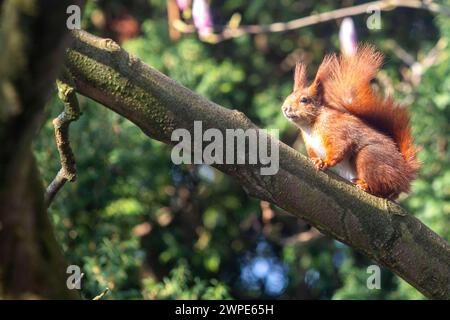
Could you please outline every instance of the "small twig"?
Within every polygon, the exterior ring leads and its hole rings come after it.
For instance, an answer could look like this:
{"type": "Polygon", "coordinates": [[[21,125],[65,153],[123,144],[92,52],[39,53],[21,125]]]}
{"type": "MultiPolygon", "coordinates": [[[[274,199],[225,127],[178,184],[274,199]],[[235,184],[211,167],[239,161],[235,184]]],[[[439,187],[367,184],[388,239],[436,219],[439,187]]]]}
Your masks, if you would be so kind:
{"type": "Polygon", "coordinates": [[[60,157],[61,168],[54,179],[47,188],[45,198],[46,205],[49,206],[57,193],[67,181],[72,182],[76,180],[76,165],[74,155],[71,148],[69,140],[69,126],[71,122],[77,120],[80,115],[80,111],[74,88],[71,84],[69,84],[70,81],[57,80],[58,95],[64,105],[64,111],[57,117],[53,121],[56,143],[60,157]]]}
{"type": "Polygon", "coordinates": [[[289,237],[281,240],[282,245],[298,245],[306,243],[314,239],[320,238],[324,236],[319,230],[313,227],[308,231],[299,233],[289,237]]]}
{"type": "MultiPolygon", "coordinates": [[[[350,7],[342,8],[323,13],[315,14],[286,22],[280,22],[264,25],[245,25],[237,27],[221,26],[216,26],[221,32],[217,34],[212,33],[208,37],[204,37],[202,40],[213,43],[217,43],[225,40],[242,36],[246,34],[274,33],[294,30],[313,25],[350,16],[358,15],[370,12],[372,10],[389,11],[399,7],[403,7],[427,10],[434,13],[442,13],[450,16],[450,8],[436,3],[432,1],[406,0],[381,0],[379,1],[374,1],[350,7]]],[[[183,33],[192,33],[196,32],[195,26],[186,24],[180,20],[172,22],[173,27],[183,33]]]]}
{"type": "Polygon", "coordinates": [[[59,191],[65,183],[67,180],[64,176],[64,175],[61,168],[56,176],[46,189],[46,193],[45,198],[46,207],[49,207],[54,197],[59,191]]]}
{"type": "Polygon", "coordinates": [[[435,45],[423,58],[412,61],[412,63],[408,63],[409,67],[406,71],[402,73],[403,79],[411,88],[410,92],[413,92],[412,88],[417,86],[421,83],[422,77],[426,70],[427,70],[435,64],[436,64],[441,56],[443,51],[448,45],[447,40],[443,38],[440,38],[435,45]]]}
{"type": "Polygon", "coordinates": [[[408,53],[394,41],[389,42],[388,46],[398,58],[408,67],[399,69],[402,77],[402,81],[395,85],[392,82],[385,72],[381,71],[377,77],[380,82],[389,94],[395,91],[403,93],[402,104],[407,105],[411,104],[415,101],[416,88],[421,84],[422,78],[427,70],[438,62],[444,50],[448,45],[448,41],[444,38],[440,38],[435,45],[426,55],[419,59],[408,53]]]}
{"type": "Polygon", "coordinates": [[[417,86],[420,84],[422,77],[426,70],[436,64],[447,44],[447,40],[441,37],[434,47],[430,50],[426,56],[411,66],[411,82],[413,86],[417,86]]]}
{"type": "Polygon", "coordinates": [[[168,0],[167,3],[167,10],[169,30],[169,35],[171,40],[174,41],[178,41],[181,36],[181,35],[180,31],[173,26],[173,21],[181,19],[180,18],[180,12],[177,5],[176,0],[168,0]]]}
{"type": "Polygon", "coordinates": [[[387,47],[392,50],[393,53],[408,66],[412,66],[416,61],[415,57],[404,49],[394,40],[388,40],[387,43],[387,47]]]}
{"type": "Polygon", "coordinates": [[[92,300],[99,300],[103,298],[109,291],[109,288],[106,288],[105,290],[98,295],[93,298],[92,300]]]}

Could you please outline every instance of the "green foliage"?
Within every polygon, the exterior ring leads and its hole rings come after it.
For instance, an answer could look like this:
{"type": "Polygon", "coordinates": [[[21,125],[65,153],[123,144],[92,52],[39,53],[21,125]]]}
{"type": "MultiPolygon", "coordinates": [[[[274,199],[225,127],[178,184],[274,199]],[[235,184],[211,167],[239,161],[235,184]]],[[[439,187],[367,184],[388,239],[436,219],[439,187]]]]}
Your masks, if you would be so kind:
{"type": "Polygon", "coordinates": [[[445,46],[440,54],[438,63],[430,68],[424,75],[420,86],[417,90],[416,97],[412,111],[415,137],[422,148],[419,159],[423,162],[420,179],[415,182],[413,195],[407,199],[406,203],[416,215],[437,233],[448,237],[450,233],[450,152],[448,141],[450,130],[450,76],[450,48],[449,44],[450,38],[450,23],[448,19],[442,16],[437,20],[445,46]]]}
{"type": "Polygon", "coordinates": [[[222,300],[231,298],[229,294],[228,289],[225,285],[220,283],[216,280],[212,280],[206,281],[192,275],[191,271],[189,270],[186,262],[183,259],[170,273],[170,277],[166,277],[160,282],[155,281],[152,277],[143,279],[143,295],[145,299],[157,300],[158,299],[192,300],[201,299],[217,299],[222,300]]]}
{"type": "MultiPolygon", "coordinates": [[[[307,225],[275,208],[275,217],[263,219],[261,202],[247,196],[240,186],[216,170],[205,166],[174,166],[170,159],[170,147],[149,139],[134,125],[91,100],[79,96],[83,116],[71,126],[71,140],[77,162],[78,176],[76,182],[66,184],[50,208],[50,213],[68,261],[81,267],[85,275],[82,281],[82,295],[91,299],[107,287],[111,290],[104,298],[117,299],[219,299],[238,298],[407,299],[423,298],[418,292],[387,270],[382,269],[382,289],[369,291],[366,286],[367,268],[373,262],[334,240],[327,237],[286,244],[288,239],[299,237],[310,230],[307,225]]],[[[153,67],[202,95],[224,106],[241,110],[260,126],[281,129],[281,140],[292,143],[297,139],[298,131],[284,119],[280,111],[282,101],[292,88],[292,67],[299,56],[310,65],[309,72],[313,73],[326,52],[338,50],[337,22],[324,23],[290,32],[242,37],[212,45],[201,41],[195,34],[184,35],[175,43],[168,36],[165,1],[113,1],[88,1],[83,23],[88,30],[103,36],[114,36],[110,29],[99,30],[93,20],[101,12],[109,21],[125,10],[139,21],[141,33],[123,44],[125,48],[153,67]]],[[[387,54],[384,71],[397,85],[404,63],[390,51],[389,41],[394,40],[409,52],[423,57],[441,35],[447,43],[437,64],[425,72],[420,87],[414,88],[412,108],[414,134],[422,149],[419,157],[423,163],[420,178],[414,183],[412,195],[402,201],[409,210],[442,236],[449,240],[450,190],[449,149],[448,145],[450,102],[450,23],[447,17],[436,20],[426,11],[401,9],[382,13],[383,29],[376,31],[366,30],[364,15],[355,18],[359,38],[374,43],[387,54]]],[[[225,0],[212,2],[215,22],[224,24],[236,11],[242,15],[243,25],[284,21],[337,8],[336,1],[248,1],[225,0]]],[[[35,150],[45,182],[49,183],[59,168],[51,121],[62,109],[62,104],[54,97],[48,107],[48,119],[36,140],[35,150]]]]}

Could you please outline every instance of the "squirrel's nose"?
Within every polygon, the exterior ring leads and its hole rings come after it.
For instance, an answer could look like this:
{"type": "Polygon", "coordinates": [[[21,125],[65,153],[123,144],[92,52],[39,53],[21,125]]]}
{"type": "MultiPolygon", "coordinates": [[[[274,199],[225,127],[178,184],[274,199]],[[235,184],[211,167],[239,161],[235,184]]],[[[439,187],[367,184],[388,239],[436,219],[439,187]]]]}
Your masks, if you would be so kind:
{"type": "Polygon", "coordinates": [[[282,111],[286,113],[287,111],[288,113],[291,112],[291,108],[290,104],[284,103],[282,106],[282,111]]]}

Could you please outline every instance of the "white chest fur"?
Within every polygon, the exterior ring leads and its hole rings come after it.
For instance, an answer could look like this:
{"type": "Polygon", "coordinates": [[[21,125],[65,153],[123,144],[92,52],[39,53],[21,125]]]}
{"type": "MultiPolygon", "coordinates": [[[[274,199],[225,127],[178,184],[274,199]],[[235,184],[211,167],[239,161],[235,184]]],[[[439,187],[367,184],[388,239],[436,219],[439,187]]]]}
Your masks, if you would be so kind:
{"type": "MultiPolygon", "coordinates": [[[[323,142],[320,136],[316,134],[310,129],[302,129],[304,142],[311,148],[312,148],[319,157],[324,160],[326,157],[326,151],[324,147],[323,142]]],[[[356,173],[355,169],[354,164],[349,161],[350,156],[346,156],[343,160],[333,167],[329,169],[334,172],[343,178],[350,181],[356,178],[356,173]]]]}

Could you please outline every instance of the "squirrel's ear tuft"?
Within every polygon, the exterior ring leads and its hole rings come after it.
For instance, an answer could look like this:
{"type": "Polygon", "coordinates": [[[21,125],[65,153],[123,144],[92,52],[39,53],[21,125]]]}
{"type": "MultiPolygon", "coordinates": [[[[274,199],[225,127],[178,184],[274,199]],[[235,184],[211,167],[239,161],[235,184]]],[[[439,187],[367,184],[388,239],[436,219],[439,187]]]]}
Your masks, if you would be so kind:
{"type": "Polygon", "coordinates": [[[310,97],[314,97],[317,100],[321,100],[323,97],[324,92],[323,83],[321,80],[316,78],[309,88],[308,90],[308,94],[310,97]]]}
{"type": "Polygon", "coordinates": [[[339,64],[337,56],[333,53],[331,54],[327,54],[320,65],[316,74],[315,81],[321,80],[322,82],[326,79],[333,76],[332,74],[334,69],[335,70],[338,66],[339,64]]]}
{"type": "Polygon", "coordinates": [[[338,60],[335,54],[327,54],[320,65],[315,78],[309,89],[309,95],[318,98],[322,98],[324,93],[324,82],[333,76],[333,71],[338,65],[338,60]]]}
{"type": "Polygon", "coordinates": [[[305,88],[306,86],[306,67],[303,63],[299,62],[296,63],[294,78],[294,91],[305,88]]]}

